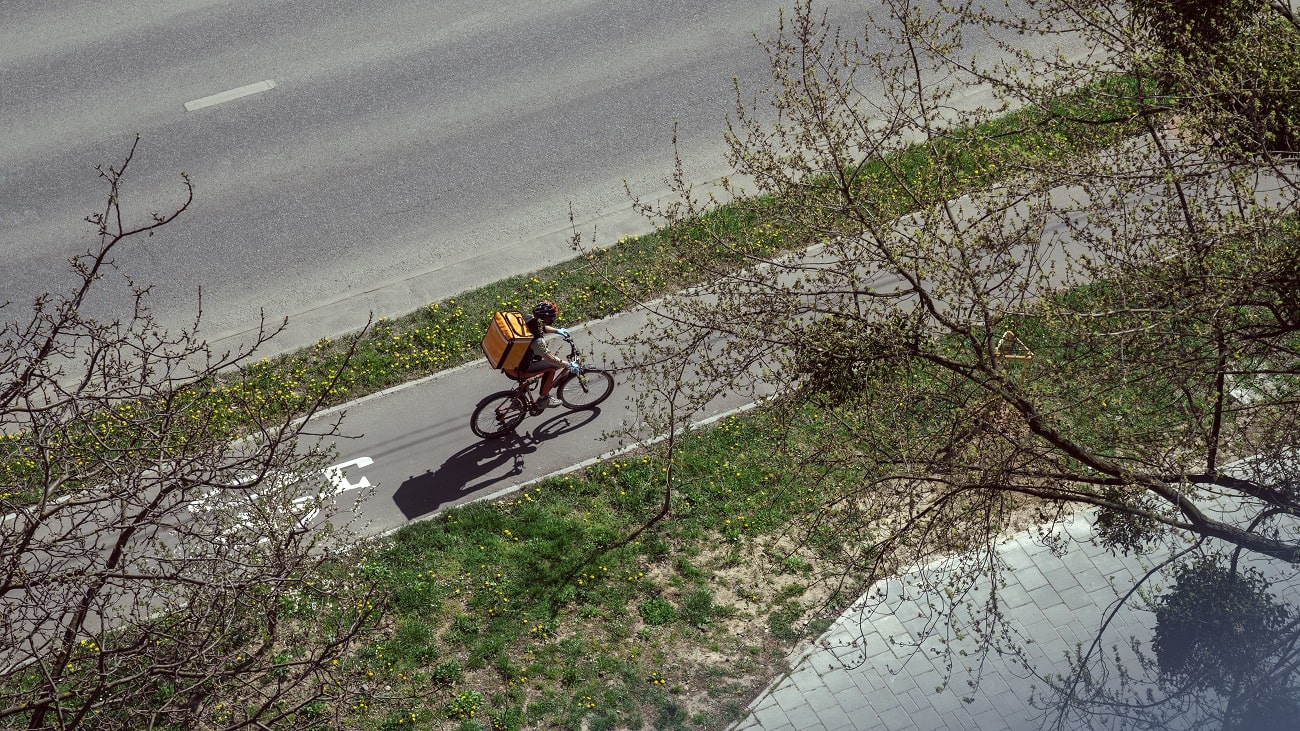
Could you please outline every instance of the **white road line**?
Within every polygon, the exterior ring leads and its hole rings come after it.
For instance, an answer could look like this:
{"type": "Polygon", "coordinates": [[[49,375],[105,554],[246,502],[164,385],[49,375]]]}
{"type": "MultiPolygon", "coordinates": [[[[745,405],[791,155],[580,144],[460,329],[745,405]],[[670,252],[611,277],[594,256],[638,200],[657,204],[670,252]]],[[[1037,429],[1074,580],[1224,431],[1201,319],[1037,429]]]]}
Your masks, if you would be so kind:
{"type": "Polygon", "coordinates": [[[274,80],[265,80],[184,103],[186,111],[191,111],[219,104],[239,98],[269,90],[276,87],[274,80]]]}

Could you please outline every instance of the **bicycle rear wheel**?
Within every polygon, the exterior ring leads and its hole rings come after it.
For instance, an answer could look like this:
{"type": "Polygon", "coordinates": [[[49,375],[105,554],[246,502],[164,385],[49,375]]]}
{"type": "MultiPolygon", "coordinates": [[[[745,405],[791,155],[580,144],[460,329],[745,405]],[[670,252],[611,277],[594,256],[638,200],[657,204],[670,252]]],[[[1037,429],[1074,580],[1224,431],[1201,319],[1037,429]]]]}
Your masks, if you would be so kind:
{"type": "Polygon", "coordinates": [[[488,396],[479,402],[471,416],[471,429],[478,436],[484,439],[492,439],[497,438],[516,428],[523,420],[527,414],[527,405],[522,397],[514,391],[501,391],[488,396]]]}
{"type": "Polygon", "coordinates": [[[579,375],[568,378],[558,388],[558,398],[568,408],[574,410],[592,409],[605,400],[612,392],[615,383],[612,374],[600,369],[583,369],[579,375]]]}

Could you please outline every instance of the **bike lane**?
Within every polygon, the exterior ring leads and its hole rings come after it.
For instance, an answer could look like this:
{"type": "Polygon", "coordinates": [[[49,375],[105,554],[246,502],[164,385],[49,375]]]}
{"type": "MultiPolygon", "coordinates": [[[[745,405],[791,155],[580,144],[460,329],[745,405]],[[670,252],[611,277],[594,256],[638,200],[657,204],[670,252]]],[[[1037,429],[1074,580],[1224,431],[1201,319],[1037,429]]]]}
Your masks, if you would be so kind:
{"type": "MultiPolygon", "coordinates": [[[[526,418],[513,433],[494,440],[479,439],[470,429],[470,413],[484,396],[513,387],[513,382],[480,360],[381,392],[318,414],[317,421],[343,415],[342,432],[349,436],[335,440],[337,479],[345,482],[338,498],[339,509],[353,518],[353,527],[366,537],[390,532],[410,522],[430,518],[445,509],[509,491],[536,480],[635,446],[636,438],[646,438],[632,402],[638,387],[637,371],[624,369],[612,344],[619,337],[639,329],[649,314],[638,310],[569,329],[588,363],[614,370],[615,390],[607,400],[591,411],[571,411],[560,406],[526,418]],[[370,495],[353,491],[371,489],[370,495]]],[[[746,405],[748,399],[734,394],[710,404],[698,417],[700,421],[746,405]]]]}

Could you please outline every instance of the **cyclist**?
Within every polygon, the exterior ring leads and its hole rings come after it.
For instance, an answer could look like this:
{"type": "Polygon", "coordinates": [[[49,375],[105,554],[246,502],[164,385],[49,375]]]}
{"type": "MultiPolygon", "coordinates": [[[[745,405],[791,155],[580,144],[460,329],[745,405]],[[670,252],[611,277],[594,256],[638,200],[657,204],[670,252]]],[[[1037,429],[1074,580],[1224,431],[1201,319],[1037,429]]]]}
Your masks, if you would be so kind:
{"type": "Polygon", "coordinates": [[[539,394],[541,404],[547,408],[561,406],[560,401],[550,394],[558,368],[564,367],[576,374],[578,370],[577,364],[566,361],[550,351],[545,336],[551,333],[557,334],[568,340],[569,334],[566,329],[554,327],[554,323],[558,315],[558,308],[553,302],[544,300],[536,304],[531,315],[525,318],[525,323],[533,337],[529,352],[525,357],[525,361],[514,373],[508,374],[520,378],[526,378],[530,374],[543,373],[539,394]]]}

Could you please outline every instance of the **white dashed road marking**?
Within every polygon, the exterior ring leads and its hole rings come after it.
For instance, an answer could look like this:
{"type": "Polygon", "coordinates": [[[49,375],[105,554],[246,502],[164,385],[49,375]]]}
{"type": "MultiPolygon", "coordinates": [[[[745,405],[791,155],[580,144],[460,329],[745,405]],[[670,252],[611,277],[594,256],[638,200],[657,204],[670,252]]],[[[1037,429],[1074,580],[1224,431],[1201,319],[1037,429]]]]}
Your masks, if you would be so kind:
{"type": "Polygon", "coordinates": [[[239,98],[266,91],[276,87],[274,80],[265,80],[184,103],[186,111],[191,111],[219,104],[239,98]]]}

